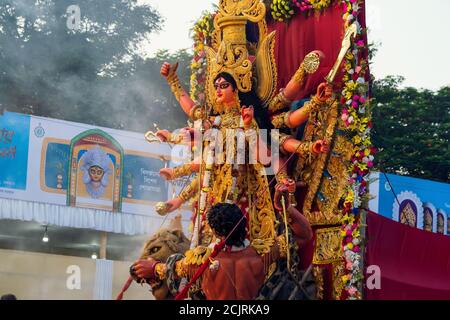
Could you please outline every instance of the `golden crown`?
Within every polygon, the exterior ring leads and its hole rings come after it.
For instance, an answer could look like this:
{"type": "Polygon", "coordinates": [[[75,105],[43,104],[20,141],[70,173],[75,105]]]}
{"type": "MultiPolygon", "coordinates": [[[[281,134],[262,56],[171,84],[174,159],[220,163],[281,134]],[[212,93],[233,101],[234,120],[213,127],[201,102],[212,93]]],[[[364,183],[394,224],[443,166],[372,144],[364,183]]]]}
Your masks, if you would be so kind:
{"type": "Polygon", "coordinates": [[[264,103],[270,99],[275,91],[276,83],[276,71],[273,51],[274,47],[275,33],[267,34],[267,28],[265,20],[266,8],[264,4],[258,0],[220,0],[218,13],[214,20],[214,27],[212,47],[206,47],[207,55],[207,80],[206,91],[208,103],[214,106],[214,89],[213,82],[217,75],[223,72],[230,74],[234,79],[240,92],[249,92],[252,88],[252,70],[256,71],[258,79],[257,93],[264,103]],[[247,46],[246,29],[246,25],[248,21],[258,24],[259,30],[259,35],[258,48],[256,54],[256,69],[252,64],[247,46]]]}

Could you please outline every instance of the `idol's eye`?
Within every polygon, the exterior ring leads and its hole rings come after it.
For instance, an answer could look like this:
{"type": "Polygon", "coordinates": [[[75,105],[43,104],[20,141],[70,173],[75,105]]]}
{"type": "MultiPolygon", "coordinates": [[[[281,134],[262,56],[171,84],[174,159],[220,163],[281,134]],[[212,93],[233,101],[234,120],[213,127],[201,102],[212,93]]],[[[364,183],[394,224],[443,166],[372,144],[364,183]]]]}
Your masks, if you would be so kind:
{"type": "Polygon", "coordinates": [[[160,246],[155,246],[157,247],[152,247],[150,250],[150,254],[154,254],[158,252],[161,248],[160,246]]]}
{"type": "Polygon", "coordinates": [[[228,82],[224,82],[220,83],[216,83],[215,82],[214,87],[216,90],[220,87],[220,89],[225,89],[229,87],[230,85],[230,83],[228,82]]]}

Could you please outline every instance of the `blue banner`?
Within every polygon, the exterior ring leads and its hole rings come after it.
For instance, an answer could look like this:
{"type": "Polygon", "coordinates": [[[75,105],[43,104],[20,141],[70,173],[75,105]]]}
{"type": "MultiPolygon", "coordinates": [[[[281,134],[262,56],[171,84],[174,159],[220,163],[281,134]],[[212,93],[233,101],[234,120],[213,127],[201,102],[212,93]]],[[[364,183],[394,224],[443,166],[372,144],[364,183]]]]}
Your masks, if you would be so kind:
{"type": "Polygon", "coordinates": [[[24,115],[13,113],[5,113],[0,119],[0,187],[19,190],[26,190],[28,157],[30,122],[30,118],[28,115],[24,115]]]}

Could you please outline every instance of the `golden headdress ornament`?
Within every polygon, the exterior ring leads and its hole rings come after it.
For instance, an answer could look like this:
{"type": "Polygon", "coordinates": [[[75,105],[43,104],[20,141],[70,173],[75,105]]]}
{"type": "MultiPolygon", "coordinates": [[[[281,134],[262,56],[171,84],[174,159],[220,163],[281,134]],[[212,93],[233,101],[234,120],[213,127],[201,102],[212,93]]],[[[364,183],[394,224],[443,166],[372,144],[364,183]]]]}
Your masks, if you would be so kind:
{"type": "Polygon", "coordinates": [[[215,98],[214,93],[214,86],[213,82],[217,75],[223,72],[230,74],[236,82],[238,90],[245,93],[251,91],[252,87],[252,80],[253,72],[256,72],[258,80],[256,91],[260,99],[265,103],[271,99],[275,91],[277,78],[276,73],[275,61],[273,53],[274,47],[275,33],[267,34],[267,28],[265,20],[266,8],[264,4],[259,0],[220,0],[218,13],[214,20],[214,30],[213,34],[212,47],[207,47],[207,81],[206,90],[207,100],[209,104],[214,105],[215,98]],[[246,33],[246,26],[248,21],[258,24],[259,30],[259,37],[258,46],[253,65],[250,58],[246,33]]]}

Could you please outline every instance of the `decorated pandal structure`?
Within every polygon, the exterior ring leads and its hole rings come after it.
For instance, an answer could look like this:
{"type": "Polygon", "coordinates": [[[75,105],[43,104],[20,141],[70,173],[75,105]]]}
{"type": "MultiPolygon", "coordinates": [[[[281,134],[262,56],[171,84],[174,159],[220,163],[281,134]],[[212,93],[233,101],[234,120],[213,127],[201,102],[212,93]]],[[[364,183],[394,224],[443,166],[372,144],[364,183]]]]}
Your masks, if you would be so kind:
{"type": "Polygon", "coordinates": [[[375,151],[370,142],[369,78],[363,1],[293,1],[298,7],[280,8],[277,1],[267,3],[256,0],[220,0],[217,13],[204,15],[194,28],[195,43],[190,95],[182,88],[176,73],[177,63],[165,63],[161,69],[182,109],[190,118],[191,126],[176,134],[163,130],[147,133],[146,139],[190,146],[193,155],[190,162],[174,168],[161,168],[161,177],[171,181],[188,177],[188,183],[176,198],[157,204],[157,211],[162,215],[169,215],[186,202],[192,207],[192,224],[189,251],[158,255],[158,247],[149,242],[140,261],[131,267],[130,272],[136,281],[150,283],[154,291],[167,288],[158,298],[231,299],[361,299],[361,212],[366,205],[368,176],[375,151]],[[232,244],[231,240],[241,228],[246,235],[232,244]],[[264,130],[271,130],[271,144],[261,137],[264,130]],[[237,219],[232,214],[237,208],[243,218],[237,219]],[[266,163],[261,155],[270,155],[271,163],[266,163]],[[236,135],[229,140],[229,131],[236,135]]]}

